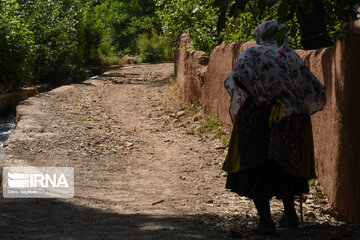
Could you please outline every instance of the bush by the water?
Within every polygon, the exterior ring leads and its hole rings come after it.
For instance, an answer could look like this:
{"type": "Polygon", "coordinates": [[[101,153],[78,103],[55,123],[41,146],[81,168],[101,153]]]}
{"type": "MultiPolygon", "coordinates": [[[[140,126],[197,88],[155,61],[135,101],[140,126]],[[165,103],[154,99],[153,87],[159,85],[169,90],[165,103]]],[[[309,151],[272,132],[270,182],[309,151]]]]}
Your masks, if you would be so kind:
{"type": "Polygon", "coordinates": [[[32,31],[30,31],[29,27],[24,21],[21,12],[21,6],[14,1],[0,1],[0,84],[10,86],[19,86],[23,84],[30,73],[29,58],[32,53],[34,44],[34,36],[32,31]]]}
{"type": "Polygon", "coordinates": [[[66,78],[85,64],[101,61],[101,55],[109,55],[112,50],[108,40],[108,33],[102,20],[91,5],[80,0],[55,1],[41,0],[4,0],[0,2],[0,84],[19,87],[26,83],[32,83],[42,81],[50,81],[55,82],[66,78]]]}
{"type": "MultiPolygon", "coordinates": [[[[161,29],[159,20],[155,12],[155,0],[91,0],[87,1],[79,0],[53,1],[45,0],[0,0],[0,84],[19,87],[24,84],[45,81],[57,82],[64,79],[84,66],[91,66],[110,63],[119,63],[118,53],[133,54],[137,53],[136,39],[139,34],[146,33],[150,34],[153,28],[158,31],[161,29]]],[[[153,39],[151,44],[139,44],[144,46],[143,57],[144,61],[156,62],[164,58],[171,58],[168,48],[163,46],[164,40],[159,36],[160,43],[155,43],[153,39]]]]}

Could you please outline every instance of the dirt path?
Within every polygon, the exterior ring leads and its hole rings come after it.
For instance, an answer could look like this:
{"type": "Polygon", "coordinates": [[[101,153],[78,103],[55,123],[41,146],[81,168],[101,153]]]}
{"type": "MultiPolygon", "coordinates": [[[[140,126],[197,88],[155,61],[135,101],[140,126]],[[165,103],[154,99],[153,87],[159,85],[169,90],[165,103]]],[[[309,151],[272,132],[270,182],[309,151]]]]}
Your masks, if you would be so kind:
{"type": "MultiPolygon", "coordinates": [[[[16,129],[0,152],[0,159],[3,166],[25,165],[38,166],[66,166],[75,168],[75,197],[71,199],[1,199],[0,239],[230,239],[229,229],[238,229],[243,239],[261,239],[249,233],[249,228],[256,223],[256,213],[252,203],[245,198],[240,198],[224,189],[226,175],[221,169],[224,149],[220,147],[218,140],[208,137],[202,137],[188,130],[199,125],[201,117],[165,114],[163,104],[168,93],[165,85],[173,71],[173,64],[131,66],[110,72],[81,84],[75,84],[58,88],[29,99],[18,107],[19,121],[16,129]]],[[[304,205],[306,225],[305,229],[289,230],[280,230],[273,239],[360,239],[360,226],[345,224],[335,220],[327,202],[315,187],[304,205]]],[[[272,210],[275,220],[281,215],[280,202],[272,200],[272,210]]]]}

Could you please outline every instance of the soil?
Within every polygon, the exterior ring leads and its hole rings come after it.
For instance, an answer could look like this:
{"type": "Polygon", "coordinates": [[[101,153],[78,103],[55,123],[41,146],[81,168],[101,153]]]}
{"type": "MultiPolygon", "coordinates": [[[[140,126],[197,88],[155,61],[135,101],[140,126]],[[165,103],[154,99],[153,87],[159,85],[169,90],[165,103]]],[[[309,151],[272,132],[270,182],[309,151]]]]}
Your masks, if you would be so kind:
{"type": "MultiPolygon", "coordinates": [[[[1,166],[56,166],[73,167],[75,172],[75,197],[70,199],[0,199],[0,239],[185,239],[228,239],[235,237],[242,239],[360,239],[360,226],[339,221],[339,216],[330,206],[319,184],[315,181],[304,201],[304,227],[291,230],[279,228],[274,236],[262,237],[251,234],[250,230],[257,222],[257,215],[253,204],[250,200],[225,190],[226,173],[221,170],[226,150],[218,139],[210,134],[199,134],[196,129],[205,121],[200,110],[189,113],[185,111],[169,112],[166,106],[172,97],[169,85],[174,67],[171,63],[151,65],[129,65],[118,70],[114,70],[78,84],[66,85],[28,99],[17,107],[18,120],[17,127],[0,152],[1,166]]],[[[273,199],[271,203],[274,222],[282,215],[281,201],[273,199]]]]}

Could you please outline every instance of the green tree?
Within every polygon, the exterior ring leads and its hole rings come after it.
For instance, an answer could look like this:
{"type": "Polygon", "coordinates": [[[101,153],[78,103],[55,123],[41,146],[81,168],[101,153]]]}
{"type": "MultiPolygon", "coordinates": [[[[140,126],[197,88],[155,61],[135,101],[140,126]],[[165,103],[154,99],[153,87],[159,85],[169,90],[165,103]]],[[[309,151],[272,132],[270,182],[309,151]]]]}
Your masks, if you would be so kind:
{"type": "Polygon", "coordinates": [[[151,34],[152,30],[160,31],[161,29],[160,23],[156,14],[155,13],[155,3],[151,0],[122,0],[118,1],[114,0],[106,0],[100,4],[96,1],[96,9],[101,15],[107,24],[110,35],[111,42],[115,49],[124,53],[136,53],[137,49],[135,40],[139,34],[146,33],[151,34]]]}
{"type": "MultiPolygon", "coordinates": [[[[354,8],[355,4],[360,3],[360,0],[342,0],[338,1],[322,0],[231,0],[215,0],[212,6],[220,7],[218,25],[218,31],[221,31],[225,26],[226,19],[233,16],[235,12],[245,12],[248,5],[255,3],[259,11],[257,15],[261,17],[267,9],[277,5],[276,19],[282,23],[286,23],[294,28],[294,26],[298,25],[300,29],[301,43],[305,49],[312,49],[330,45],[333,44],[329,35],[329,31],[333,31],[333,26],[339,26],[339,21],[348,21],[356,18],[356,9],[354,8]],[[337,19],[336,19],[332,16],[337,16],[337,19]],[[296,16],[297,22],[294,21],[296,16]]],[[[291,31],[293,37],[295,32],[291,31]]]]}
{"type": "Polygon", "coordinates": [[[81,0],[65,0],[59,1],[37,0],[2,0],[0,3],[0,84],[10,85],[18,87],[26,83],[42,81],[57,81],[65,78],[88,62],[102,54],[109,54],[111,48],[109,44],[107,30],[104,23],[91,4],[86,3],[81,0]]]}
{"type": "Polygon", "coordinates": [[[32,50],[34,36],[28,25],[24,21],[20,5],[15,1],[0,1],[0,84],[17,87],[22,85],[30,75],[29,60],[32,50]]]}
{"type": "MultiPolygon", "coordinates": [[[[185,33],[189,33],[194,42],[195,48],[210,53],[214,47],[222,42],[247,41],[252,39],[252,32],[257,25],[266,19],[276,17],[275,5],[271,8],[265,9],[264,14],[259,15],[259,9],[255,1],[252,1],[247,4],[244,11],[239,11],[236,9],[231,10],[231,15],[227,16],[227,23],[223,22],[219,24],[218,19],[223,19],[217,15],[222,11],[221,4],[216,4],[216,0],[157,0],[158,14],[162,23],[163,31],[174,43],[180,34],[185,33]]],[[[290,39],[292,44],[296,47],[299,45],[299,39],[295,37],[290,39]]]]}
{"type": "Polygon", "coordinates": [[[162,31],[174,44],[181,33],[189,33],[194,41],[195,47],[198,49],[205,51],[209,53],[219,42],[219,36],[216,29],[217,15],[216,16],[217,8],[210,7],[212,0],[194,0],[190,1],[184,0],[156,0],[157,12],[162,23],[162,31]]]}
{"type": "Polygon", "coordinates": [[[80,1],[76,0],[60,1],[34,0],[22,1],[21,5],[25,14],[25,18],[32,32],[34,32],[34,51],[31,60],[32,73],[35,79],[41,81],[47,79],[51,76],[51,79],[56,80],[59,78],[63,78],[69,73],[79,69],[82,63],[83,49],[81,46],[81,29],[82,15],[85,13],[80,1]]]}

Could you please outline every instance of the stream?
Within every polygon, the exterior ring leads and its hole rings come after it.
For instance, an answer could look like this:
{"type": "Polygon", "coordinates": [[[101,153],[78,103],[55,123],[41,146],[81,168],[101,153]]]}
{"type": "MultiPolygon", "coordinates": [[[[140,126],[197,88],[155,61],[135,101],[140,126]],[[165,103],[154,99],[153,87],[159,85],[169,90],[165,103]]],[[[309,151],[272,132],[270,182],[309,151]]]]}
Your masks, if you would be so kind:
{"type": "Polygon", "coordinates": [[[5,142],[8,138],[13,130],[15,129],[16,125],[16,117],[15,113],[13,113],[5,117],[0,117],[0,148],[1,150],[5,142]]]}

